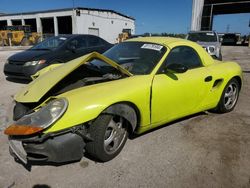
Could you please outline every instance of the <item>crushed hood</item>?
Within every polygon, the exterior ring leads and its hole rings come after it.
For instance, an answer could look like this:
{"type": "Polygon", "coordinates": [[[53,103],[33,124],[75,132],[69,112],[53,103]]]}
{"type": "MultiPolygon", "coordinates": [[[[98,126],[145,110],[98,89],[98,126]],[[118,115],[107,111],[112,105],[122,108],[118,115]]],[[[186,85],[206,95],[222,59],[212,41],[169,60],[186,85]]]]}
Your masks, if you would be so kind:
{"type": "Polygon", "coordinates": [[[96,52],[93,52],[64,64],[64,65],[56,67],[56,68],[43,74],[29,84],[18,92],[15,96],[14,99],[19,102],[27,103],[34,102],[39,102],[40,99],[61,80],[73,71],[80,66],[93,59],[99,59],[105,62],[113,67],[117,69],[124,74],[128,76],[132,76],[132,73],[131,73],[110,59],[96,52]]]}

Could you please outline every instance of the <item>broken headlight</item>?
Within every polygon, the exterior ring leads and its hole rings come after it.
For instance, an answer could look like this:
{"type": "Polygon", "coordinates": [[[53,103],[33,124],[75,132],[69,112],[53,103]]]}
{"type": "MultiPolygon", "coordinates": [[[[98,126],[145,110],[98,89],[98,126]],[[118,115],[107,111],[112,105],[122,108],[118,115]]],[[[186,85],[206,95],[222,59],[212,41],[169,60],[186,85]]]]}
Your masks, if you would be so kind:
{"type": "Polygon", "coordinates": [[[37,111],[31,114],[26,115],[24,116],[6,129],[4,133],[8,135],[28,135],[36,133],[41,131],[49,127],[50,126],[62,116],[66,110],[68,105],[68,101],[64,98],[60,98],[52,101],[48,103],[48,104],[37,111]]]}

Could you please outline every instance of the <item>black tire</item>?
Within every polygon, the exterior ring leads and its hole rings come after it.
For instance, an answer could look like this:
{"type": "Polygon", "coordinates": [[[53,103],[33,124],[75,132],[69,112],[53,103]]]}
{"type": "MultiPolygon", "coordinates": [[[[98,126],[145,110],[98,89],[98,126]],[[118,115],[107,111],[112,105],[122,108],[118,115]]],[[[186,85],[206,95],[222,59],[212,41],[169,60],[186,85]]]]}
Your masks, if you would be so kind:
{"type": "Polygon", "coordinates": [[[125,145],[128,135],[127,123],[123,117],[110,115],[105,114],[101,114],[90,126],[89,128],[89,132],[94,141],[88,142],[86,145],[86,153],[93,157],[99,161],[105,162],[110,160],[117,156],[125,145]],[[111,136],[112,137],[116,138],[116,135],[118,139],[121,139],[116,148],[115,147],[115,143],[116,145],[118,141],[113,141],[113,146],[112,146],[112,142],[109,144],[105,144],[105,142],[107,143],[111,140],[111,136]],[[114,125],[121,128],[116,130],[114,129],[112,130],[111,126],[114,127],[114,125]],[[119,137],[118,136],[119,133],[125,133],[119,137]],[[115,130],[118,133],[114,133],[115,130]],[[114,146],[113,150],[112,149],[114,146]]]}
{"type": "Polygon", "coordinates": [[[218,113],[226,113],[232,111],[235,107],[237,103],[239,95],[240,86],[238,81],[234,78],[227,83],[227,84],[224,89],[219,102],[217,106],[213,111],[217,112],[218,113]],[[231,94],[229,93],[232,92],[231,94]]]}
{"type": "Polygon", "coordinates": [[[220,52],[218,59],[218,60],[222,61],[222,54],[220,52]]]}

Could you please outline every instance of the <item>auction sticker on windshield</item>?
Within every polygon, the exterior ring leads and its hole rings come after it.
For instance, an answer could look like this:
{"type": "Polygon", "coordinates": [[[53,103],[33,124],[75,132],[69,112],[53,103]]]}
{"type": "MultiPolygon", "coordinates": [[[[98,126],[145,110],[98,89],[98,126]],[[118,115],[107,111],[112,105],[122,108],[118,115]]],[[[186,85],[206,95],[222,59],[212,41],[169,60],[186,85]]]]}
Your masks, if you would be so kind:
{"type": "Polygon", "coordinates": [[[62,40],[66,40],[68,38],[62,37],[59,38],[62,40]]]}
{"type": "Polygon", "coordinates": [[[214,36],[214,33],[206,33],[206,35],[213,36],[214,36]]]}
{"type": "Polygon", "coordinates": [[[154,44],[142,44],[144,45],[140,48],[147,49],[149,49],[159,51],[163,48],[163,46],[154,44]]]}

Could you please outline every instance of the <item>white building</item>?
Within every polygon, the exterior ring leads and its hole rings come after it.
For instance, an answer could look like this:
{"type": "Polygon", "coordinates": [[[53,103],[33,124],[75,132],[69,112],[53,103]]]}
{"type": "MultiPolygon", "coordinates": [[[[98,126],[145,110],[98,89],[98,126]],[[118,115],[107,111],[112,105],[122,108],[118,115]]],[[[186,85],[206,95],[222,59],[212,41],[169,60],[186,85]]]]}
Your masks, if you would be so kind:
{"type": "Polygon", "coordinates": [[[21,13],[5,14],[0,14],[0,30],[4,28],[4,26],[21,25],[30,25],[33,32],[39,32],[43,34],[52,34],[56,35],[61,34],[91,34],[99,36],[108,41],[114,44],[119,33],[122,33],[124,31],[129,32],[134,35],[135,31],[135,19],[115,11],[111,10],[101,9],[84,8],[78,7],[80,8],[63,9],[42,11],[21,13]]]}

